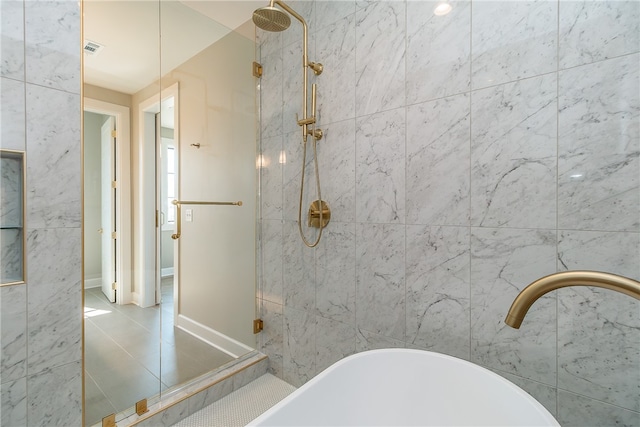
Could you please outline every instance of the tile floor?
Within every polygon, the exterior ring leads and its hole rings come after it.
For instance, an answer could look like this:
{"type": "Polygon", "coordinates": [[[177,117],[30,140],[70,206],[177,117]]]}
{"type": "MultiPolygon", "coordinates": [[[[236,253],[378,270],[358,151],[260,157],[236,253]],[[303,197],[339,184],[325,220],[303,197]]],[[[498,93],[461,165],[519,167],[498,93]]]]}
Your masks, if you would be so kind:
{"type": "Polygon", "coordinates": [[[118,305],[109,303],[99,288],[85,290],[85,397],[86,425],[93,425],[109,414],[122,412],[143,398],[149,398],[163,391],[210,371],[230,362],[233,358],[190,335],[173,327],[173,284],[171,279],[162,279],[162,305],[142,309],[135,305],[118,305]]]}

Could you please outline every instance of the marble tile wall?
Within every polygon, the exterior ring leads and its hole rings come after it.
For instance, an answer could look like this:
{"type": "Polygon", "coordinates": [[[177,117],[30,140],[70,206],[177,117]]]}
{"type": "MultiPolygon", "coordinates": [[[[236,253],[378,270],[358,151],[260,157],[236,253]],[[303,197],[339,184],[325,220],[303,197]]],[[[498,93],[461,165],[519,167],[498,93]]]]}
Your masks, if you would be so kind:
{"type": "MultiPolygon", "coordinates": [[[[433,350],[470,360],[506,376],[540,400],[565,425],[640,425],[640,304],[627,296],[592,288],[566,288],[537,300],[519,331],[506,327],[502,321],[515,295],[532,280],[557,271],[581,269],[604,270],[640,280],[640,4],[636,1],[451,1],[451,14],[434,16],[435,1],[297,1],[287,2],[308,19],[310,30],[310,60],[324,63],[324,73],[309,80],[318,84],[318,115],[325,137],[317,144],[323,197],[332,208],[332,220],[317,248],[306,249],[296,233],[302,151],[294,114],[300,109],[300,43],[298,22],[283,34],[258,31],[264,75],[261,82],[261,144],[266,166],[261,169],[261,301],[265,330],[261,336],[261,348],[270,358],[270,371],[298,387],[336,360],[358,351],[382,347],[403,347],[433,350]],[[283,152],[287,163],[277,162],[283,152]]],[[[314,196],[312,161],[309,153],[304,211],[314,196]]],[[[304,226],[309,239],[315,232],[304,226]]]]}
{"type": "Polygon", "coordinates": [[[27,165],[26,200],[26,284],[0,287],[0,356],[1,426],[82,425],[82,395],[81,342],[82,318],[81,273],[81,203],[80,94],[80,3],[72,1],[37,1],[3,0],[0,4],[0,95],[1,101],[0,148],[26,151],[27,165]]]}

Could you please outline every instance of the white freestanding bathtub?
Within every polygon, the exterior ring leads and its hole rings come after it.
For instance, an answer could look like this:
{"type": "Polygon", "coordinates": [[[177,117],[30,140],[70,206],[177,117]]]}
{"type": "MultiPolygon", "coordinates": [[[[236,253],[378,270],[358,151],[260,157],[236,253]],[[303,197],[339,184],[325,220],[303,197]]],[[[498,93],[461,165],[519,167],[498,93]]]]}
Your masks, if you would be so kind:
{"type": "Polygon", "coordinates": [[[537,401],[513,383],[490,371],[472,363],[442,354],[426,351],[402,349],[385,349],[359,353],[338,361],[263,414],[251,422],[249,426],[560,426],[553,416],[537,401]]]}

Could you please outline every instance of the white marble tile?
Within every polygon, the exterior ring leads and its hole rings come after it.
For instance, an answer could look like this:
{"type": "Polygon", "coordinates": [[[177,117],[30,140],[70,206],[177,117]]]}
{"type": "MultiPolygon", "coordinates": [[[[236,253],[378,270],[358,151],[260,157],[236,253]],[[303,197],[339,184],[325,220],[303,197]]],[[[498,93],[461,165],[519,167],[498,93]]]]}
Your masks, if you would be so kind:
{"type": "MultiPolygon", "coordinates": [[[[290,0],[284,2],[289,6],[306,21],[309,31],[309,44],[312,45],[315,26],[315,1],[309,0],[290,0]]],[[[299,20],[291,16],[291,25],[286,31],[282,32],[282,43],[285,48],[293,43],[301,42],[303,38],[303,27],[299,20]]],[[[300,55],[302,55],[302,51],[300,51],[300,55]]]]}
{"type": "Polygon", "coordinates": [[[58,227],[79,227],[81,223],[80,156],[80,136],[79,121],[60,121],[59,116],[70,117],[80,117],[80,96],[29,84],[27,90],[27,162],[27,223],[29,228],[58,227]],[[59,114],[50,114],[54,110],[59,114]]]}
{"type": "Polygon", "coordinates": [[[282,54],[279,50],[262,57],[263,75],[260,81],[260,112],[261,134],[262,138],[266,138],[281,135],[283,127],[283,99],[282,54]]]}
{"type": "Polygon", "coordinates": [[[471,117],[471,225],[492,227],[499,226],[530,228],[556,228],[556,163],[557,148],[556,79],[555,75],[545,75],[478,91],[472,94],[471,117]]]}
{"type": "Polygon", "coordinates": [[[314,79],[317,84],[318,121],[322,124],[335,122],[355,117],[355,14],[352,14],[336,22],[321,32],[322,37],[318,37],[317,46],[318,54],[316,60],[324,65],[323,73],[314,79]]]}
{"type": "MultiPolygon", "coordinates": [[[[560,351],[558,357],[558,387],[569,391],[640,412],[638,393],[640,382],[640,314],[637,301],[625,295],[593,287],[574,287],[558,291],[558,339],[560,351]]],[[[640,276],[640,234],[634,233],[574,231],[561,231],[558,248],[561,268],[569,270],[599,270],[630,277],[638,280],[640,276]]]]}
{"type": "MultiPolygon", "coordinates": [[[[24,151],[26,146],[25,141],[25,84],[22,82],[5,78],[0,78],[0,112],[1,116],[0,131],[0,148],[7,149],[24,151]]],[[[5,1],[0,3],[0,7],[4,7],[5,1]]]]}
{"type": "Polygon", "coordinates": [[[283,228],[282,221],[278,220],[263,220],[261,232],[262,256],[262,264],[260,296],[265,300],[279,304],[283,304],[283,228]]]}
{"type": "Polygon", "coordinates": [[[406,234],[407,342],[425,349],[442,353],[469,360],[470,354],[470,237],[468,228],[450,227],[407,226],[406,234]]]}
{"type": "Polygon", "coordinates": [[[271,32],[260,29],[256,27],[256,43],[259,45],[261,61],[265,58],[279,52],[282,48],[282,32],[271,32]]]}
{"type": "Polygon", "coordinates": [[[559,26],[560,30],[559,45],[559,64],[561,69],[567,68],[640,51],[640,2],[634,0],[620,1],[560,0],[559,5],[559,26]]]}
{"type": "MultiPolygon", "coordinates": [[[[31,289],[42,295],[41,298],[46,299],[54,296],[59,290],[49,288],[51,283],[75,283],[81,280],[82,253],[80,249],[82,244],[81,229],[61,228],[59,229],[41,229],[29,231],[27,235],[27,273],[31,289]]],[[[31,299],[37,295],[30,295],[31,299]]]]}
{"type": "Polygon", "coordinates": [[[24,81],[24,1],[3,0],[0,5],[0,76],[7,77],[24,81]]]}
{"type": "Polygon", "coordinates": [[[81,359],[81,315],[82,309],[81,292],[81,250],[81,234],[79,229],[60,228],[49,230],[35,230],[28,233],[27,248],[28,258],[27,262],[29,286],[27,319],[28,347],[28,370],[32,374],[76,360],[81,359]]]}
{"type": "Polygon", "coordinates": [[[451,97],[407,107],[406,202],[407,224],[452,225],[469,226],[469,214],[470,182],[470,97],[466,94],[451,97]]]}
{"type": "Polygon", "coordinates": [[[27,378],[27,388],[29,392],[27,398],[27,418],[29,426],[47,426],[56,425],[79,426],[82,421],[82,369],[81,362],[79,359],[54,369],[48,369],[27,378]]]}
{"type": "Polygon", "coordinates": [[[284,372],[283,379],[297,388],[313,377],[316,373],[315,358],[316,350],[315,346],[316,338],[316,324],[315,317],[312,313],[287,307],[284,307],[284,328],[283,362],[284,372]]]}
{"type": "Polygon", "coordinates": [[[315,186],[315,171],[313,163],[313,152],[312,143],[310,138],[305,146],[303,144],[300,131],[284,134],[284,140],[283,149],[286,158],[286,162],[283,166],[283,218],[286,220],[297,221],[299,211],[302,167],[303,155],[305,158],[305,190],[303,196],[303,210],[318,197],[313,197],[317,192],[315,186]],[[306,154],[304,151],[306,146],[306,154]]]}
{"type": "Polygon", "coordinates": [[[356,292],[355,251],[355,223],[339,223],[331,221],[330,226],[323,230],[322,239],[317,250],[316,261],[316,308],[318,315],[348,324],[355,324],[356,292]]]}
{"type": "Polygon", "coordinates": [[[566,229],[621,231],[640,231],[640,168],[640,93],[640,53],[620,58],[612,59],[563,71],[559,76],[559,103],[558,132],[559,160],[558,207],[559,227],[566,229]]]}
{"type": "MultiPolygon", "coordinates": [[[[284,243],[283,260],[283,292],[284,302],[286,306],[302,310],[315,310],[315,274],[314,251],[306,247],[302,241],[299,232],[298,224],[291,221],[285,221],[283,228],[284,243]]],[[[306,234],[308,240],[315,240],[315,236],[309,233],[307,227],[303,225],[303,230],[306,234]]]]}
{"type": "MultiPolygon", "coordinates": [[[[283,85],[283,111],[282,116],[284,133],[297,132],[301,135],[301,128],[297,123],[298,120],[303,118],[303,71],[301,65],[302,61],[303,47],[302,40],[296,42],[285,46],[282,53],[283,59],[282,71],[283,85]]],[[[311,117],[311,84],[321,77],[310,77],[314,74],[309,71],[305,71],[308,77],[307,98],[307,117],[311,117]]],[[[310,45],[308,56],[308,61],[315,61],[314,48],[310,45]]]]}
{"type": "Polygon", "coordinates": [[[405,117],[406,113],[404,108],[392,110],[363,117],[356,120],[356,221],[361,222],[386,223],[405,223],[405,117]]]}
{"type": "Polygon", "coordinates": [[[17,227],[23,225],[23,189],[24,183],[23,181],[24,175],[22,158],[18,157],[9,156],[0,158],[0,223],[4,227],[12,226],[17,227]]]}
{"type": "Polygon", "coordinates": [[[406,101],[405,93],[406,7],[404,2],[383,1],[371,2],[364,8],[356,11],[356,115],[360,116],[403,106],[406,101]]]}
{"type": "Polygon", "coordinates": [[[27,344],[27,336],[26,332],[27,324],[27,284],[0,287],[0,384],[18,380],[26,375],[27,344]]]}
{"type": "Polygon", "coordinates": [[[356,237],[356,325],[359,330],[367,331],[390,338],[405,341],[406,317],[405,270],[405,227],[401,225],[389,224],[357,224],[356,237]]]}
{"type": "Polygon", "coordinates": [[[314,30],[319,32],[319,36],[317,42],[320,43],[320,40],[325,32],[327,27],[335,23],[335,22],[355,13],[355,0],[317,0],[315,3],[315,13],[316,11],[314,30]]]}
{"type": "Polygon", "coordinates": [[[559,234],[558,250],[559,270],[590,270],[603,271],[621,275],[640,280],[640,265],[637,261],[640,257],[640,235],[635,233],[569,230],[561,230],[559,234]]]}
{"type": "Polygon", "coordinates": [[[0,424],[4,426],[27,426],[27,385],[26,376],[17,380],[5,382],[4,378],[0,384],[0,424]]]}
{"type": "Polygon", "coordinates": [[[406,76],[407,104],[415,103],[466,92],[470,89],[471,55],[471,2],[466,0],[449,2],[452,8],[451,12],[443,16],[437,16],[432,12],[441,1],[407,1],[407,65],[406,76]]]}
{"type": "Polygon", "coordinates": [[[341,359],[355,353],[356,341],[355,323],[353,322],[347,324],[324,318],[320,316],[316,316],[316,369],[319,373],[341,359]]]}
{"type": "Polygon", "coordinates": [[[160,413],[154,416],[144,419],[135,425],[142,427],[171,427],[183,419],[189,416],[189,404],[188,400],[183,400],[165,409],[160,413]]]}
{"type": "Polygon", "coordinates": [[[269,365],[268,372],[281,378],[283,377],[283,368],[284,318],[282,305],[271,303],[267,301],[262,301],[262,306],[261,317],[264,322],[264,330],[259,334],[260,346],[260,351],[269,357],[269,365]]]}
{"type": "Polygon", "coordinates": [[[557,41],[558,3],[550,1],[539,0],[535,1],[478,1],[473,3],[472,14],[472,88],[476,89],[499,84],[555,71],[557,66],[557,41]]]}
{"type": "Polygon", "coordinates": [[[0,232],[0,284],[20,282],[24,280],[23,268],[24,264],[23,244],[24,234],[23,230],[19,229],[1,229],[0,232]]]}
{"type": "Polygon", "coordinates": [[[283,137],[281,135],[272,137],[265,137],[262,141],[262,149],[261,153],[262,157],[257,160],[261,165],[260,169],[261,186],[260,190],[261,210],[261,214],[262,218],[271,220],[282,219],[282,208],[283,168],[286,161],[286,156],[283,157],[283,137]]]}
{"type": "Polygon", "coordinates": [[[80,95],[80,51],[78,44],[81,35],[80,20],[80,4],[72,1],[55,1],[40,0],[25,2],[25,65],[27,82],[62,90],[80,95]]]}
{"type": "Polygon", "coordinates": [[[398,340],[371,332],[363,329],[357,328],[356,335],[356,351],[360,352],[378,349],[391,348],[405,348],[406,346],[404,340],[398,340]]]}
{"type": "Polygon", "coordinates": [[[550,385],[556,385],[556,296],[552,295],[542,297],[531,307],[520,329],[512,329],[503,322],[513,300],[524,287],[538,278],[555,272],[556,236],[553,230],[527,230],[471,228],[471,356],[474,363],[496,369],[550,385]]]}
{"type": "Polygon", "coordinates": [[[640,413],[635,411],[631,411],[579,395],[562,390],[558,390],[558,412],[557,419],[560,424],[565,427],[606,426],[620,426],[631,427],[640,425],[640,413]]]}
{"type": "MultiPolygon", "coordinates": [[[[329,124],[323,127],[324,135],[322,140],[318,142],[318,156],[322,199],[326,201],[331,209],[331,221],[348,222],[353,222],[355,218],[356,181],[355,174],[355,119],[329,124]]],[[[315,180],[307,181],[314,186],[315,180]]]]}

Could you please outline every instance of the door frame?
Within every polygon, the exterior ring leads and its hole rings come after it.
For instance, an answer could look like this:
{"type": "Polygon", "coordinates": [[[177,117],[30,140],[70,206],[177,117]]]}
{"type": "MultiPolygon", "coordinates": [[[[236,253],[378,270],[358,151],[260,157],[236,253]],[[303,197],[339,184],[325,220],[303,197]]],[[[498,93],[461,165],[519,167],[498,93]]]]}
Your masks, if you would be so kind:
{"type": "Polygon", "coordinates": [[[132,263],[131,216],[131,191],[130,130],[130,111],[129,107],[115,104],[91,98],[85,97],[83,111],[91,112],[115,117],[116,135],[116,166],[115,171],[118,188],[115,199],[116,204],[115,217],[117,231],[115,264],[116,270],[116,278],[117,304],[122,305],[132,303],[131,280],[132,263]]]}
{"type": "MultiPolygon", "coordinates": [[[[160,96],[156,93],[139,103],[138,108],[139,137],[138,142],[138,190],[141,194],[138,198],[136,221],[138,225],[136,251],[139,255],[136,259],[135,269],[139,286],[134,293],[134,302],[143,308],[155,305],[161,294],[161,266],[159,261],[160,253],[160,234],[162,229],[159,217],[160,207],[158,179],[161,172],[160,161],[158,154],[160,148],[155,137],[157,133],[155,119],[151,117],[161,111],[161,102],[170,97],[174,97],[174,141],[179,159],[180,157],[179,120],[179,85],[177,82],[161,91],[160,96]],[[156,200],[151,210],[149,200],[152,196],[156,200]],[[155,224],[147,220],[156,215],[155,224]],[[154,140],[153,151],[147,142],[154,140]],[[151,164],[155,167],[153,171],[149,170],[151,164]],[[150,278],[150,272],[155,273],[150,278]]],[[[178,268],[179,245],[174,243],[174,307],[178,306],[178,268]]],[[[179,198],[179,173],[177,179],[176,197],[179,198]]]]}

